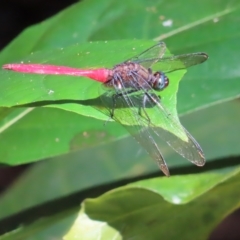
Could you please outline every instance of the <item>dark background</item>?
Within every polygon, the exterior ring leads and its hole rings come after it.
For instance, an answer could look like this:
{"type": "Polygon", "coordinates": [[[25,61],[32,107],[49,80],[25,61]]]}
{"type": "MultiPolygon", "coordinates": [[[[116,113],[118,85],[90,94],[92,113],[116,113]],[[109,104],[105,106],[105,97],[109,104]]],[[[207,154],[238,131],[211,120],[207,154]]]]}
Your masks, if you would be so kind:
{"type": "MultiPolygon", "coordinates": [[[[1,0],[0,5],[0,51],[23,30],[28,26],[38,23],[55,14],[70,5],[79,1],[73,0],[1,0]]],[[[213,232],[209,239],[212,240],[228,239],[232,240],[236,239],[240,239],[240,209],[226,218],[213,232]]],[[[16,180],[19,175],[29,166],[27,165],[23,166],[15,167],[4,167],[0,168],[0,194],[4,192],[11,183],[16,180]]]]}
{"type": "Polygon", "coordinates": [[[0,50],[5,46],[14,38],[25,28],[30,25],[40,22],[49,17],[55,14],[70,5],[79,1],[75,0],[1,0],[0,3],[0,50]]]}

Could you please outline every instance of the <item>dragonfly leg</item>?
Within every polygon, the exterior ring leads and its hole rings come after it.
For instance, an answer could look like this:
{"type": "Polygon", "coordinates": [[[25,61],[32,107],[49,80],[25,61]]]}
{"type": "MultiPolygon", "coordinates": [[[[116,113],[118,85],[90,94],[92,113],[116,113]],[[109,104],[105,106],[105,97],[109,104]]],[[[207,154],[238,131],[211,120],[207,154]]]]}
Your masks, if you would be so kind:
{"type": "Polygon", "coordinates": [[[151,121],[151,120],[146,110],[148,102],[149,103],[151,103],[150,106],[153,107],[159,103],[161,98],[160,96],[153,94],[152,94],[147,91],[145,91],[143,98],[142,106],[139,109],[139,114],[143,117],[141,113],[141,109],[142,109],[147,120],[149,125],[150,125],[151,121]]]}
{"type": "Polygon", "coordinates": [[[119,97],[123,97],[135,92],[139,90],[136,89],[133,89],[129,90],[125,92],[117,93],[112,96],[113,106],[111,109],[110,116],[112,119],[114,116],[114,111],[117,106],[117,100],[119,97]]]}
{"type": "Polygon", "coordinates": [[[152,100],[148,98],[150,97],[145,93],[143,97],[142,106],[140,106],[139,111],[139,115],[143,117],[141,113],[141,109],[142,109],[146,118],[148,122],[148,125],[150,125],[151,121],[149,116],[146,111],[146,105],[149,100],[151,101],[152,100]]]}
{"type": "MultiPolygon", "coordinates": [[[[147,106],[147,103],[151,102],[152,103],[155,105],[155,101],[153,101],[152,96],[149,92],[148,94],[148,90],[151,89],[150,85],[148,85],[147,83],[150,82],[151,81],[152,69],[150,68],[148,68],[148,72],[149,72],[147,80],[142,77],[143,76],[138,75],[138,73],[137,71],[133,71],[129,72],[129,76],[131,76],[133,80],[134,85],[138,92],[140,89],[139,88],[139,84],[138,82],[140,77],[142,79],[140,80],[146,83],[148,87],[145,89],[141,88],[141,92],[142,90],[143,92],[142,104],[139,106],[138,110],[138,114],[142,117],[145,117],[148,123],[149,126],[151,122],[149,115],[148,115],[146,110],[147,106]],[[141,111],[145,112],[144,113],[143,115],[141,111]]],[[[157,97],[158,99],[158,96],[157,97]]],[[[152,104],[151,105],[152,107],[152,104]]]]}

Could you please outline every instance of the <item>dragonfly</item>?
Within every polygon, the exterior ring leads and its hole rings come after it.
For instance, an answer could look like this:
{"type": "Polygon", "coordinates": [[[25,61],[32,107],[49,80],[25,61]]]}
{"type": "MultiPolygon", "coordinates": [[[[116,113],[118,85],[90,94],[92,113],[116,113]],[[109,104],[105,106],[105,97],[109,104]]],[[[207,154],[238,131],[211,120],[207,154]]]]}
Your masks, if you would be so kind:
{"type": "Polygon", "coordinates": [[[13,63],[3,65],[3,69],[19,72],[39,74],[64,75],[79,76],[86,77],[102,83],[103,87],[100,91],[100,96],[104,107],[98,109],[125,127],[135,139],[149,154],[157,163],[160,169],[166,176],[170,176],[169,169],[160,149],[159,139],[163,140],[174,150],[183,157],[199,167],[205,165],[205,158],[202,148],[186,129],[181,125],[178,119],[168,112],[157,92],[161,92],[168,87],[170,81],[166,74],[175,71],[184,69],[202,63],[208,59],[208,55],[203,52],[193,53],[164,57],[166,50],[166,44],[163,42],[159,42],[136,56],[114,66],[112,69],[108,68],[84,69],[61,66],[42,64],[35,64],[13,63]],[[153,115],[157,116],[161,116],[161,126],[151,119],[153,115]],[[152,67],[156,63],[160,70],[153,73],[152,67]],[[118,109],[125,109],[126,114],[124,114],[118,109]],[[171,125],[171,131],[166,127],[171,125]]]}

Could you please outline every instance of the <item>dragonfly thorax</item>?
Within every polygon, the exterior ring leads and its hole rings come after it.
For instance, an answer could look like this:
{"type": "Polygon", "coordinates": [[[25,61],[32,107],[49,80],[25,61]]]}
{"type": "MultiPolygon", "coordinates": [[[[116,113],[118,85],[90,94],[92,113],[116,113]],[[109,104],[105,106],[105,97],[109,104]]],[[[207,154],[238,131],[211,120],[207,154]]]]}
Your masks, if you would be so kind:
{"type": "Polygon", "coordinates": [[[166,76],[163,72],[159,72],[153,73],[151,69],[147,69],[140,65],[140,64],[132,62],[124,62],[124,63],[116,65],[111,72],[111,73],[108,79],[104,84],[107,87],[112,88],[112,87],[118,90],[129,89],[138,90],[142,89],[149,90],[153,89],[159,91],[160,91],[167,87],[169,82],[168,78],[166,76]]]}

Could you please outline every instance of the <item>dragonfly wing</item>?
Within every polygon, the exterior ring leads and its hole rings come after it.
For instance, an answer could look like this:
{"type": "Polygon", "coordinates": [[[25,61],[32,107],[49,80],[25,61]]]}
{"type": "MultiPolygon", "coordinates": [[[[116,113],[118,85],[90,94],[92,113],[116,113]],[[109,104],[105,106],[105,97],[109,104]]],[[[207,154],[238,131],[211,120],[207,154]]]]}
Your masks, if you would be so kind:
{"type": "Polygon", "coordinates": [[[132,79],[131,88],[124,88],[124,81],[118,76],[116,89],[111,92],[104,92],[101,96],[105,108],[100,108],[98,109],[109,116],[113,116],[113,118],[127,129],[131,134],[143,147],[158,164],[163,172],[167,175],[169,175],[168,168],[159,148],[160,144],[161,144],[160,139],[162,139],[173,149],[182,156],[198,166],[203,166],[205,162],[204,154],[201,148],[194,138],[182,127],[181,123],[167,111],[161,102],[160,98],[152,91],[148,91],[151,87],[146,88],[147,82],[144,82],[142,86],[138,86],[144,81],[138,81],[138,77],[136,72],[131,72],[132,79]]]}
{"type": "Polygon", "coordinates": [[[160,59],[162,58],[166,50],[166,46],[164,42],[160,42],[156,44],[143,52],[131,58],[124,62],[132,62],[139,63],[144,67],[147,69],[149,68],[160,59]]]}
{"type": "MultiPolygon", "coordinates": [[[[156,124],[152,122],[149,123],[146,117],[142,112],[141,116],[138,109],[142,107],[142,100],[144,92],[139,91],[137,97],[134,95],[124,95],[118,98],[115,106],[113,119],[125,127],[139,144],[148,152],[151,158],[155,160],[165,175],[169,176],[169,170],[159,148],[162,144],[161,139],[165,141],[170,147],[183,157],[198,166],[203,166],[205,162],[204,154],[200,146],[196,141],[174,117],[168,113],[160,102],[153,103],[152,106],[145,109],[149,117],[152,118],[148,110],[151,110],[151,114],[155,114],[161,117],[161,124],[156,124]],[[179,137],[180,136],[186,137],[184,140],[179,137]]],[[[112,102],[112,95],[110,95],[106,101],[106,97],[102,97],[104,105],[109,107],[99,109],[109,116],[111,115],[110,111],[113,106],[109,106],[109,102],[112,102]]],[[[156,101],[155,97],[152,101],[156,101]]]]}
{"type": "Polygon", "coordinates": [[[155,134],[151,134],[156,137],[155,138],[156,143],[158,143],[158,138],[162,139],[174,150],[179,154],[193,163],[198,166],[203,166],[205,163],[205,159],[203,151],[200,146],[197,142],[191,135],[181,124],[178,119],[172,116],[165,108],[161,102],[160,99],[156,100],[156,94],[153,98],[150,94],[151,102],[154,102],[155,113],[161,118],[161,126],[157,125],[151,121],[150,127],[151,125],[151,131],[155,134]]]}
{"type": "MultiPolygon", "coordinates": [[[[174,150],[182,156],[198,166],[203,166],[205,163],[205,158],[202,150],[200,146],[194,138],[187,132],[178,119],[168,112],[162,103],[160,98],[153,91],[146,91],[146,88],[143,88],[149,83],[144,82],[140,89],[137,93],[142,96],[142,105],[139,106],[142,107],[142,114],[150,120],[148,133],[151,135],[158,146],[158,139],[162,139],[174,150]]],[[[138,81],[138,77],[133,71],[132,75],[134,82],[140,84],[144,81],[138,81]]],[[[127,94],[125,98],[131,98],[127,94]]]]}
{"type": "Polygon", "coordinates": [[[124,94],[116,99],[116,103],[113,105],[113,96],[117,93],[113,91],[108,91],[101,94],[101,99],[105,107],[97,108],[106,115],[111,116],[112,114],[112,109],[114,109],[113,119],[127,129],[136,141],[148,152],[152,159],[156,161],[159,167],[165,175],[169,176],[169,171],[166,163],[162,155],[157,143],[156,143],[154,138],[151,134],[151,128],[148,127],[149,124],[147,120],[139,114],[139,110],[142,106],[142,95],[136,94],[131,95],[124,94]]]}
{"type": "MultiPolygon", "coordinates": [[[[152,59],[146,59],[144,62],[145,65],[148,60],[151,64],[152,62],[156,63],[154,67],[156,69],[165,73],[166,73],[187,68],[192,66],[195,65],[202,63],[208,59],[208,55],[205,53],[200,52],[198,53],[194,53],[179,55],[164,58],[152,59]]],[[[138,63],[142,65],[141,61],[138,63]]]]}
{"type": "MultiPolygon", "coordinates": [[[[158,145],[154,138],[154,137],[151,132],[151,128],[141,125],[135,125],[134,127],[132,126],[124,126],[130,133],[139,144],[146,150],[153,160],[155,160],[158,165],[160,169],[166,176],[170,176],[170,174],[166,163],[163,156],[162,155],[158,145]]],[[[138,120],[138,124],[142,124],[142,118],[139,118],[138,120]]]]}

